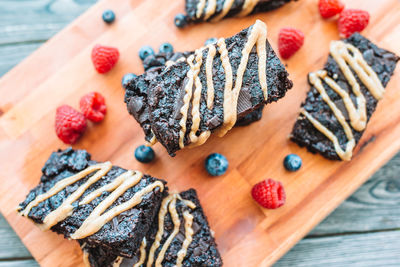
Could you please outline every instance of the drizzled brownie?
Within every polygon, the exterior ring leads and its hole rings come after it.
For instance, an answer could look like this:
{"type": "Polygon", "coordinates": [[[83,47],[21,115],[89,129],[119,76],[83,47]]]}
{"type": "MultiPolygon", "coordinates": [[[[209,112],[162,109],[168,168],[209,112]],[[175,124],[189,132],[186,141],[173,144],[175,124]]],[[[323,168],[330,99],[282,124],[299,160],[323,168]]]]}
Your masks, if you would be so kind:
{"type": "MultiPolygon", "coordinates": [[[[154,65],[147,71],[129,83],[126,90],[125,99],[129,113],[139,122],[144,131],[146,140],[150,142],[157,140],[163,145],[172,156],[183,147],[193,145],[191,134],[193,106],[190,102],[186,113],[187,114],[186,123],[182,122],[184,100],[190,90],[186,90],[190,79],[188,73],[192,69],[188,62],[191,56],[195,65],[197,59],[201,59],[198,77],[201,84],[201,90],[199,104],[200,122],[194,136],[200,139],[201,134],[219,131],[226,126],[224,106],[226,81],[226,71],[221,59],[221,43],[226,46],[227,57],[232,70],[232,84],[230,88],[234,88],[244,49],[254,29],[265,29],[265,24],[258,20],[256,24],[227,39],[221,39],[217,43],[185,54],[160,61],[171,61],[168,67],[154,65]],[[213,106],[210,110],[207,103],[208,87],[206,66],[211,46],[215,49],[211,70],[214,93],[213,106]]],[[[265,37],[263,41],[265,45],[265,74],[266,86],[266,92],[264,92],[259,77],[259,55],[257,49],[258,43],[251,48],[241,84],[237,101],[236,120],[239,124],[246,124],[246,120],[250,122],[261,118],[262,105],[276,101],[284,96],[287,90],[292,87],[292,83],[288,78],[288,74],[265,37]]],[[[194,96],[197,87],[196,82],[191,90],[194,96]]],[[[189,102],[195,101],[191,97],[189,102]]]]}
{"type": "Polygon", "coordinates": [[[178,194],[172,194],[164,200],[161,206],[163,207],[155,218],[154,222],[150,230],[147,234],[145,240],[133,258],[119,258],[100,248],[94,249],[84,247],[83,249],[92,267],[112,267],[115,263],[122,267],[155,266],[156,261],[163,266],[222,266],[222,260],[205,215],[202,209],[195,190],[191,189],[178,194]],[[166,208],[170,209],[169,205],[174,204],[170,199],[175,197],[175,206],[180,226],[175,226],[170,213],[166,208]],[[185,224],[188,219],[184,217],[184,213],[192,215],[192,220],[188,229],[194,231],[189,241],[186,237],[186,233],[185,224]],[[171,243],[166,248],[166,242],[174,232],[176,228],[176,235],[172,236],[171,243]],[[156,239],[160,241],[159,246],[153,244],[156,239]],[[187,250],[182,250],[184,242],[186,244],[187,250]],[[163,257],[160,253],[163,249],[165,253],[163,257]],[[163,227],[159,227],[159,222],[163,223],[163,227]],[[189,205],[184,201],[190,201],[189,205]],[[178,255],[182,255],[178,261],[178,255]],[[195,206],[189,207],[192,203],[195,206]]]}
{"type": "Polygon", "coordinates": [[[265,12],[273,10],[278,8],[291,1],[292,0],[185,0],[185,10],[186,14],[187,22],[192,23],[196,23],[204,21],[217,21],[227,17],[242,16],[248,15],[256,13],[265,12]]]}
{"type": "MultiPolygon", "coordinates": [[[[149,229],[152,223],[163,197],[167,192],[165,182],[144,174],[135,185],[130,184],[122,192],[102,214],[108,214],[117,206],[133,199],[139,195],[140,190],[152,185],[157,185],[146,193],[138,204],[118,214],[104,224],[99,225],[100,229],[92,234],[82,238],[77,238],[80,243],[88,247],[101,247],[117,256],[132,257],[134,252],[138,249],[143,238],[149,229]]],[[[91,160],[91,155],[84,150],[75,150],[70,148],[52,153],[42,169],[42,175],[39,185],[30,191],[25,200],[19,207],[19,212],[26,216],[42,227],[47,225],[50,214],[54,214],[62,204],[66,202],[68,198],[82,188],[84,184],[101,171],[101,169],[87,174],[81,179],[67,186],[63,189],[29,209],[28,205],[51,190],[56,185],[86,170],[92,166],[98,166],[98,162],[91,160]]],[[[71,211],[64,219],[51,226],[51,230],[62,235],[66,238],[73,238],[84,223],[94,212],[95,208],[111,195],[121,188],[115,188],[98,191],[100,193],[85,205],[82,201],[96,190],[115,182],[117,177],[128,172],[124,169],[107,163],[101,163],[110,169],[98,181],[91,184],[77,200],[72,202],[71,211]]],[[[96,225],[97,221],[89,223],[96,225]]],[[[99,215],[94,217],[98,219],[99,215]]]]}
{"type": "Polygon", "coordinates": [[[331,44],[331,52],[327,62],[323,70],[309,74],[309,81],[311,88],[301,106],[301,112],[293,128],[290,138],[300,146],[304,146],[313,153],[317,152],[328,159],[337,160],[350,160],[354,146],[358,143],[365,129],[367,123],[375,110],[379,100],[383,95],[384,89],[392,76],[399,58],[393,53],[378,47],[360,34],[357,33],[342,41],[336,41],[331,44]],[[344,55],[348,52],[349,58],[358,57],[358,67],[365,70],[371,69],[369,75],[371,83],[368,87],[365,81],[361,80],[359,72],[346,61],[351,73],[354,77],[360,89],[361,94],[358,100],[354,88],[350,85],[349,78],[344,75],[343,69],[333,57],[332,53],[344,55]],[[357,108],[352,119],[344,101],[345,98],[357,108]],[[344,98],[337,91],[333,90],[332,85],[345,91],[350,96],[344,98]],[[321,89],[326,92],[331,102],[331,106],[322,98],[321,89]],[[337,138],[338,144],[335,148],[334,142],[327,136],[332,133],[331,139],[337,138]],[[362,114],[361,102],[365,103],[365,118],[362,114]],[[344,128],[348,128],[347,135],[344,128]],[[339,120],[342,115],[344,120],[339,120]],[[361,100],[364,96],[365,101],[361,100]]]}

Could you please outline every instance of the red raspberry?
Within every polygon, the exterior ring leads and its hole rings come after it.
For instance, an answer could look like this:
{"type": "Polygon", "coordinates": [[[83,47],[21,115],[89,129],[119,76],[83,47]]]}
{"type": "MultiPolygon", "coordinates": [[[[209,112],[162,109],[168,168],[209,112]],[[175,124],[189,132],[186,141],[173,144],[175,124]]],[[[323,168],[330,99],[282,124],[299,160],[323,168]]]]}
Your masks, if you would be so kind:
{"type": "Polygon", "coordinates": [[[279,33],[278,45],[280,54],[282,58],[287,59],[289,58],[296,52],[300,49],[304,42],[304,35],[300,30],[293,28],[288,28],[290,27],[286,28],[282,28],[279,33]]]}
{"type": "Polygon", "coordinates": [[[104,97],[99,93],[97,92],[91,92],[82,97],[80,101],[80,108],[84,116],[88,119],[93,122],[99,122],[103,120],[107,110],[104,97]]]}
{"type": "Polygon", "coordinates": [[[98,73],[105,73],[111,70],[118,61],[119,57],[119,52],[117,48],[98,45],[95,45],[93,49],[92,48],[92,53],[91,55],[93,64],[98,73]]]}
{"type": "Polygon", "coordinates": [[[366,28],[369,22],[369,18],[370,16],[368,12],[363,10],[353,9],[345,9],[345,10],[341,12],[338,22],[338,27],[341,38],[342,37],[346,38],[350,36],[355,32],[359,32],[366,28]]]}
{"type": "Polygon", "coordinates": [[[280,207],[285,204],[286,196],[282,183],[271,179],[267,179],[255,185],[252,189],[251,193],[253,198],[257,202],[263,207],[269,209],[275,209],[280,207]]]}
{"type": "Polygon", "coordinates": [[[85,130],[87,125],[86,120],[82,113],[79,112],[70,106],[66,105],[61,105],[63,106],[58,107],[56,111],[55,126],[56,134],[64,143],[69,144],[73,144],[81,137],[85,130]]]}
{"type": "Polygon", "coordinates": [[[343,3],[339,0],[320,0],[319,3],[319,9],[320,13],[323,18],[329,18],[334,16],[340,13],[344,8],[345,7],[343,3]]]}

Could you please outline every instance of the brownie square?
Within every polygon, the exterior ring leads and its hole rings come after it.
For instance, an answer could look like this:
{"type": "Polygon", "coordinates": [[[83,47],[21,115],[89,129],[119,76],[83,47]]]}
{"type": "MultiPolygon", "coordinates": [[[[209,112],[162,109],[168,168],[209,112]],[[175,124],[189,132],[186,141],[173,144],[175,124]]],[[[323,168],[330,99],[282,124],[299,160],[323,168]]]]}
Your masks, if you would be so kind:
{"type": "MultiPolygon", "coordinates": [[[[102,214],[106,213],[115,207],[132,199],[134,195],[144,188],[154,183],[159,184],[144,195],[140,203],[114,217],[94,233],[79,240],[83,245],[101,247],[121,256],[132,257],[134,251],[138,248],[144,236],[148,231],[161,202],[163,195],[168,191],[165,187],[165,182],[144,174],[137,184],[126,189],[102,214]]],[[[18,206],[21,213],[37,197],[49,191],[56,183],[74,175],[91,166],[99,163],[91,159],[91,155],[84,150],[75,150],[69,148],[65,150],[54,151],[43,167],[41,180],[38,186],[31,190],[24,201],[18,206]]],[[[72,203],[73,210],[69,216],[52,226],[51,230],[62,235],[66,238],[71,238],[98,205],[115,191],[104,191],[87,204],[78,203],[93,191],[111,183],[120,175],[127,171],[122,168],[113,165],[110,170],[98,181],[90,185],[78,199],[72,203]]],[[[62,190],[33,207],[26,216],[40,226],[44,223],[46,216],[57,209],[71,195],[75,192],[89,179],[98,172],[94,172],[67,186],[62,190]]]]}
{"type": "MultiPolygon", "coordinates": [[[[163,266],[176,266],[179,253],[182,249],[186,234],[185,225],[186,220],[183,214],[188,212],[194,217],[190,227],[193,231],[192,240],[187,247],[186,253],[181,262],[182,266],[222,266],[222,260],[217,248],[213,235],[201,206],[195,190],[191,189],[179,194],[175,206],[180,224],[179,229],[166,250],[164,256],[159,258],[159,262],[163,266]],[[189,207],[184,201],[190,200],[195,206],[189,207]]],[[[120,258],[113,255],[109,251],[105,251],[101,248],[83,248],[83,249],[89,260],[91,266],[96,267],[110,267],[119,262],[120,267],[135,266],[140,261],[142,266],[147,266],[149,264],[149,253],[153,250],[153,260],[151,266],[155,266],[155,262],[163,249],[166,242],[174,231],[175,225],[169,212],[164,215],[160,209],[159,215],[155,219],[150,231],[146,235],[146,245],[141,247],[135,254],[133,258],[120,258]],[[159,234],[161,237],[159,246],[155,248],[154,242],[159,231],[159,223],[160,217],[164,219],[162,228],[163,234],[159,234]]],[[[164,199],[162,206],[168,207],[168,197],[164,199]]],[[[174,195],[172,193],[169,198],[174,195]]]]}
{"type": "MultiPolygon", "coordinates": [[[[369,40],[356,32],[350,37],[343,41],[352,45],[360,51],[364,59],[377,75],[383,87],[386,87],[394,71],[399,58],[393,53],[378,47],[369,40]]],[[[301,146],[305,146],[310,152],[319,153],[326,158],[333,160],[341,160],[335,149],[333,142],[322,133],[314,127],[312,123],[302,114],[300,114],[293,128],[290,139],[301,146]]],[[[311,88],[307,95],[306,99],[301,105],[302,108],[319,121],[333,133],[338,139],[339,143],[343,150],[348,140],[342,126],[328,105],[322,98],[320,94],[310,81],[311,88]]],[[[329,55],[328,60],[323,69],[335,80],[335,82],[349,94],[355,104],[355,95],[352,88],[339,67],[338,63],[329,55]]],[[[376,108],[378,101],[370,92],[354,71],[352,71],[355,76],[366,101],[366,113],[368,122],[376,108]]],[[[348,113],[341,97],[324,82],[323,85],[328,94],[331,99],[344,115],[347,122],[351,126],[348,113]]],[[[365,130],[357,131],[351,128],[356,145],[362,136],[365,130]]]]}
{"type": "MultiPolygon", "coordinates": [[[[144,131],[146,140],[150,142],[155,139],[163,145],[172,157],[182,146],[180,142],[181,120],[182,116],[181,109],[184,104],[185,91],[188,80],[187,75],[191,68],[186,60],[179,60],[177,55],[175,63],[167,67],[161,66],[170,55],[165,55],[164,59],[157,56],[153,67],[129,83],[126,89],[125,100],[129,112],[139,123],[144,131]]],[[[267,91],[268,95],[266,100],[260,84],[259,69],[259,57],[255,45],[250,52],[240,88],[236,109],[238,125],[244,125],[261,118],[262,105],[277,101],[294,85],[288,78],[289,74],[266,39],[265,41],[266,71],[267,91]]],[[[196,137],[202,133],[218,131],[224,124],[224,112],[225,83],[226,75],[217,44],[213,43],[216,50],[212,65],[212,80],[214,91],[214,106],[210,109],[207,104],[207,97],[208,85],[205,65],[211,48],[203,48],[201,55],[201,64],[198,75],[201,85],[201,91],[199,105],[200,121],[196,137]]],[[[242,52],[248,41],[254,27],[266,27],[263,22],[257,20],[256,24],[231,37],[224,40],[227,51],[227,56],[232,69],[232,77],[234,87],[238,70],[242,57],[242,52]]],[[[184,146],[191,146],[190,130],[193,123],[192,116],[192,105],[190,104],[187,114],[186,129],[183,140],[184,146]]],[[[180,57],[184,59],[195,54],[195,52],[181,53],[180,57]]]]}

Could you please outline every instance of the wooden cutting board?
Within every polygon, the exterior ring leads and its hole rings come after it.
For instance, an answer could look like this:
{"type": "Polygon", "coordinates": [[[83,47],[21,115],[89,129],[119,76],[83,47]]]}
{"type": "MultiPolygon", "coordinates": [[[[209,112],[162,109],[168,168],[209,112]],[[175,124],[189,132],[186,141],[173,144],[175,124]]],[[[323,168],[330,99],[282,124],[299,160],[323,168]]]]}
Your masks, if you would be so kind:
{"type": "MultiPolygon", "coordinates": [[[[107,99],[108,113],[104,122],[91,126],[75,148],[87,149],[99,161],[111,160],[115,164],[126,168],[137,169],[167,180],[171,189],[182,190],[192,187],[196,188],[215,235],[226,266],[266,266],[272,264],[363,183],[400,149],[400,82],[399,67],[387,88],[387,92],[372,119],[351,162],[333,162],[312,154],[292,143],[287,139],[307,90],[306,74],[323,66],[327,58],[329,41],[339,38],[334,20],[322,20],[317,10],[317,0],[303,0],[289,4],[276,11],[239,19],[228,19],[217,24],[201,24],[179,31],[173,24],[174,15],[183,11],[183,1],[153,0],[106,0],[101,1],[3,77],[0,81],[0,210],[39,263],[43,266],[81,266],[81,253],[78,245],[50,232],[41,232],[33,223],[17,214],[15,209],[31,188],[38,184],[42,165],[53,150],[67,147],[56,137],[53,127],[56,107],[64,103],[77,107],[82,94],[95,90],[101,92],[107,99]],[[165,41],[171,42],[177,51],[192,50],[199,47],[210,37],[230,36],[254,23],[256,17],[267,23],[269,40],[276,49],[278,30],[284,26],[294,26],[306,33],[305,45],[296,55],[286,62],[295,86],[284,99],[267,107],[262,120],[247,127],[236,128],[222,139],[213,137],[202,147],[180,152],[172,159],[159,144],[155,146],[157,161],[147,165],[138,163],[133,156],[134,148],[143,143],[143,133],[137,123],[129,116],[123,101],[124,92],[120,84],[122,75],[127,72],[142,73],[142,67],[137,52],[142,45],[158,46],[165,41]],[[269,177],[282,181],[287,193],[287,204],[278,210],[264,210],[252,201],[250,194],[251,185],[269,177]],[[91,48],[97,43],[119,47],[121,59],[115,68],[105,76],[95,72],[90,59],[91,48]],[[203,167],[204,158],[214,151],[228,156],[230,166],[227,174],[218,178],[209,178],[203,167]],[[293,173],[285,171],[282,164],[283,158],[289,153],[298,153],[303,159],[304,164],[300,171],[293,173]],[[114,9],[117,18],[114,24],[107,25],[101,21],[101,12],[107,8],[114,9]]],[[[400,2],[396,0],[347,0],[347,7],[367,9],[371,15],[370,24],[363,34],[380,46],[400,54],[400,2]]]]}

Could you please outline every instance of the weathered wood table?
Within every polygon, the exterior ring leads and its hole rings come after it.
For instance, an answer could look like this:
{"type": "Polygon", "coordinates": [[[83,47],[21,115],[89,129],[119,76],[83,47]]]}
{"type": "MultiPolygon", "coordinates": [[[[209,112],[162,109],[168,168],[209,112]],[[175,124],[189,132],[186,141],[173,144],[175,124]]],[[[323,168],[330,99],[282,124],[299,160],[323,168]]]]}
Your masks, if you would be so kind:
{"type": "MultiPolygon", "coordinates": [[[[357,191],[278,262],[275,266],[400,266],[400,154],[398,154],[357,191]]],[[[0,0],[0,76],[4,74],[95,2],[94,0],[28,0],[22,1],[0,0]]],[[[0,266],[36,266],[38,265],[0,214],[0,266]]]]}

